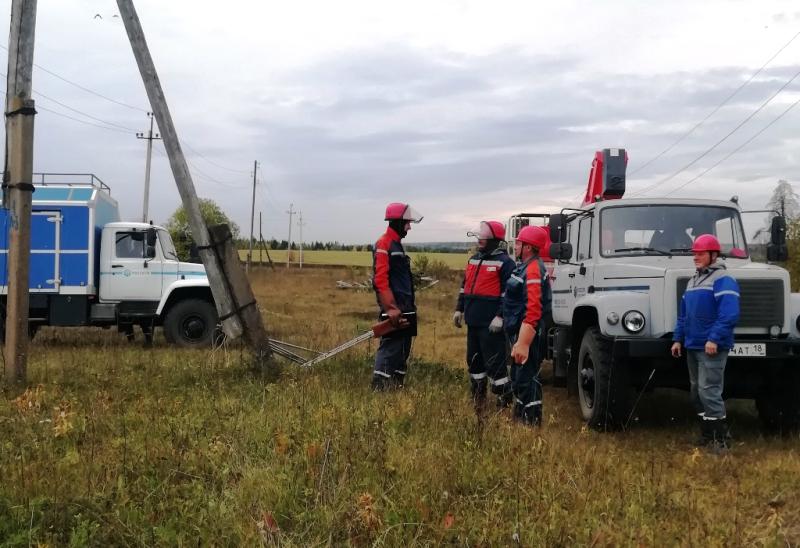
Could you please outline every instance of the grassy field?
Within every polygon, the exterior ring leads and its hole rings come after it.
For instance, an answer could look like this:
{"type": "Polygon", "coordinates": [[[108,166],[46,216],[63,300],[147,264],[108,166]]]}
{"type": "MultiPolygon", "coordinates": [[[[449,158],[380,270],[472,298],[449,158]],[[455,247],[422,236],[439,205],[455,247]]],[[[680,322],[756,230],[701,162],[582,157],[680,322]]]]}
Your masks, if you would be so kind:
{"type": "MultiPolygon", "coordinates": [[[[465,332],[449,325],[457,287],[455,280],[447,280],[419,294],[421,325],[405,391],[378,395],[368,391],[374,342],[309,371],[284,363],[277,378],[247,370],[244,350],[236,346],[193,352],[170,349],[160,337],[152,350],[129,344],[112,331],[42,329],[31,352],[28,390],[5,389],[0,406],[0,546],[342,546],[508,546],[797,545],[800,541],[800,439],[762,438],[751,403],[735,402],[729,413],[737,440],[729,456],[717,458],[696,450],[688,441],[694,437],[685,394],[669,392],[645,395],[629,431],[609,434],[587,431],[577,417],[576,404],[560,389],[545,387],[545,427],[534,430],[511,424],[505,411],[478,422],[469,403],[463,360],[465,332]]],[[[365,273],[353,269],[263,270],[252,272],[252,282],[269,327],[274,337],[317,348],[329,348],[366,329],[376,316],[372,293],[335,289],[337,279],[364,279],[365,273]]]]}
{"type": "MultiPolygon", "coordinates": [[[[303,254],[304,264],[314,265],[372,267],[372,253],[367,251],[352,251],[304,250],[303,254]]],[[[432,261],[436,260],[442,262],[453,269],[459,270],[464,268],[469,257],[468,253],[425,253],[409,252],[408,254],[413,260],[422,255],[426,256],[432,261]]],[[[287,250],[270,250],[269,254],[273,262],[283,264],[287,263],[287,250]]],[[[254,249],[253,256],[254,263],[262,260],[266,265],[267,255],[263,253],[260,257],[258,252],[254,249]]],[[[299,251],[294,250],[292,254],[292,263],[299,263],[299,251]]],[[[239,250],[240,257],[245,261],[247,256],[247,250],[239,250]]]]}

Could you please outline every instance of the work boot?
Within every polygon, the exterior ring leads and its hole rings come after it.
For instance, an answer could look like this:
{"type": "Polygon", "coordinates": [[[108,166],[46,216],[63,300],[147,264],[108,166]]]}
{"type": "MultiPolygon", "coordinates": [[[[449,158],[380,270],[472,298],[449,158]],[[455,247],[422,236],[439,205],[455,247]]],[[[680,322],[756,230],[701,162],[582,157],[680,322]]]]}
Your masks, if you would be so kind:
{"type": "Polygon", "coordinates": [[[395,371],[392,377],[392,387],[395,389],[403,389],[404,385],[405,377],[405,371],[402,373],[395,371]]]}
{"type": "Polygon", "coordinates": [[[477,415],[482,416],[485,412],[486,408],[487,390],[487,382],[486,379],[476,380],[471,380],[470,389],[473,405],[477,415]]]}
{"type": "Polygon", "coordinates": [[[711,439],[707,446],[712,453],[717,454],[723,454],[727,452],[729,448],[729,442],[731,438],[726,419],[720,419],[713,421],[706,421],[711,423],[710,433],[711,439]]]}
{"type": "Polygon", "coordinates": [[[504,393],[498,394],[496,397],[496,406],[499,410],[507,408],[512,404],[513,400],[513,393],[509,391],[504,393]]]}
{"type": "Polygon", "coordinates": [[[536,427],[541,426],[542,418],[542,405],[533,405],[523,409],[522,418],[523,424],[536,427]]]}
{"type": "Polygon", "coordinates": [[[389,377],[385,377],[381,375],[373,375],[371,386],[372,392],[381,392],[388,391],[391,387],[391,383],[392,379],[389,377]]]}
{"type": "Polygon", "coordinates": [[[714,422],[705,420],[701,414],[697,414],[697,422],[700,434],[693,442],[693,445],[700,447],[706,447],[713,439],[713,434],[711,430],[712,425],[709,423],[714,422]]]}

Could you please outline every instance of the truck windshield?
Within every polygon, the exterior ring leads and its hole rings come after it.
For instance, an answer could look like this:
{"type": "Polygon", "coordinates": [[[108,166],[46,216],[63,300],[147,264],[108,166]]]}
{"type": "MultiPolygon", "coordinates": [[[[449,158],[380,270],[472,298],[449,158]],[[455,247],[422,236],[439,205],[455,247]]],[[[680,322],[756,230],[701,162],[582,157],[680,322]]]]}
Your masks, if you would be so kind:
{"type": "Polygon", "coordinates": [[[720,240],[723,256],[737,258],[748,258],[748,252],[738,209],[725,207],[684,205],[623,205],[604,208],[601,213],[600,228],[600,248],[602,256],[609,257],[636,255],[690,255],[693,239],[702,234],[713,234],[720,240]]]}
{"type": "Polygon", "coordinates": [[[170,235],[166,230],[160,229],[158,232],[158,237],[160,244],[162,248],[163,256],[169,259],[179,260],[176,250],[170,235]]]}

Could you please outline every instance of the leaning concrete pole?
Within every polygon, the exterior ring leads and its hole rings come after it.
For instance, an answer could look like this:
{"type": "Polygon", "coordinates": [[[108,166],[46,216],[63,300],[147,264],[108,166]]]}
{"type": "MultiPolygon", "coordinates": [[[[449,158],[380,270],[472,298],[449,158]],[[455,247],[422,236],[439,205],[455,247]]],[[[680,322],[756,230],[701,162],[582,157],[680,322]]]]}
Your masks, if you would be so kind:
{"type": "Polygon", "coordinates": [[[245,276],[243,272],[237,280],[226,274],[233,270],[242,271],[238,258],[235,264],[223,263],[226,254],[222,252],[223,241],[212,242],[209,231],[202,217],[198,198],[167,104],[164,94],[137,15],[132,0],[117,0],[117,4],[131,44],[157,124],[160,129],[171,167],[183,204],[188,216],[193,238],[197,245],[201,258],[206,269],[219,316],[222,320],[223,329],[229,337],[236,338],[244,334],[253,347],[259,363],[270,355],[266,329],[254,300],[242,298],[241,293],[252,295],[252,288],[231,287],[245,276]],[[236,294],[240,294],[240,300],[236,300],[236,294]]]}
{"type": "Polygon", "coordinates": [[[37,0],[13,0],[12,5],[8,52],[8,79],[6,103],[7,169],[3,179],[4,199],[3,207],[8,208],[9,224],[7,267],[8,274],[4,358],[4,372],[6,381],[10,383],[25,383],[27,375],[26,371],[29,342],[29,278],[32,195],[33,190],[32,179],[34,123],[34,102],[31,98],[32,76],[37,0]]]}

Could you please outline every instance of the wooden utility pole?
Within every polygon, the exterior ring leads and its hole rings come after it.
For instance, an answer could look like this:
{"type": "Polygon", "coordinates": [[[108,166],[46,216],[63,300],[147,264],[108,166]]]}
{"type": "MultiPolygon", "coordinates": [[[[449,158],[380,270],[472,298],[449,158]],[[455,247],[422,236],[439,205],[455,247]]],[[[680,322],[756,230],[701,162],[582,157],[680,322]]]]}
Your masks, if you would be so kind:
{"type": "Polygon", "coordinates": [[[34,102],[31,97],[33,59],[37,0],[12,0],[8,53],[8,78],[6,104],[6,132],[7,140],[6,159],[8,171],[3,175],[4,205],[9,211],[9,225],[7,267],[8,271],[4,363],[5,379],[11,383],[24,383],[27,379],[27,358],[29,342],[29,276],[31,216],[33,187],[32,181],[34,121],[34,102]]]}
{"type": "Polygon", "coordinates": [[[260,363],[270,355],[265,326],[260,314],[244,313],[245,309],[252,308],[257,311],[255,301],[240,302],[236,299],[233,284],[241,282],[242,276],[250,289],[238,258],[231,264],[226,263],[227,258],[219,247],[226,242],[211,241],[211,235],[201,215],[200,206],[190,172],[181,147],[154,64],[145,39],[141,25],[131,0],[117,0],[117,5],[135,56],[153,112],[155,116],[183,204],[188,216],[192,234],[207,272],[212,292],[225,335],[235,339],[244,333],[253,347],[256,358],[260,363]]]}
{"type": "Polygon", "coordinates": [[[291,247],[292,243],[291,236],[292,225],[292,221],[293,215],[297,212],[293,208],[293,203],[290,203],[290,209],[286,212],[289,216],[289,229],[287,247],[287,260],[286,267],[289,268],[291,261],[291,247]]]}
{"type": "Polygon", "coordinates": [[[257,161],[254,161],[253,180],[253,185],[251,207],[251,212],[250,235],[246,266],[246,270],[248,273],[252,262],[253,241],[254,235],[254,209],[256,193],[257,173],[257,169],[258,165],[257,161]]]}
{"type": "Polygon", "coordinates": [[[303,221],[302,211],[299,211],[298,214],[299,239],[299,268],[302,269],[303,265],[303,227],[305,223],[303,221]]]}
{"type": "Polygon", "coordinates": [[[146,139],[148,142],[147,146],[146,167],[144,186],[144,192],[143,207],[142,222],[147,223],[148,221],[149,194],[151,169],[152,147],[153,140],[158,140],[161,138],[157,132],[154,136],[153,129],[154,117],[152,112],[148,112],[147,114],[150,119],[150,127],[147,136],[141,132],[136,134],[137,139],[146,139]]]}

